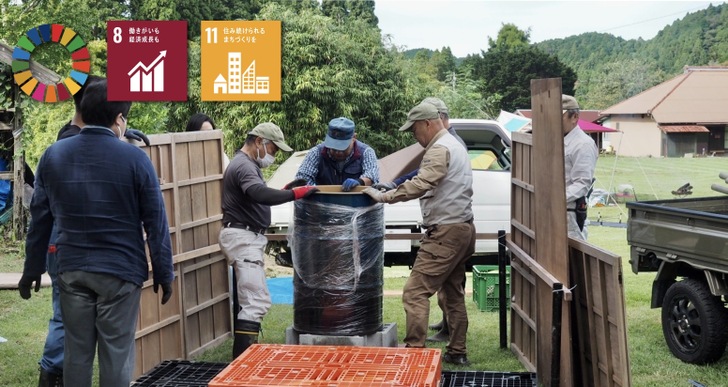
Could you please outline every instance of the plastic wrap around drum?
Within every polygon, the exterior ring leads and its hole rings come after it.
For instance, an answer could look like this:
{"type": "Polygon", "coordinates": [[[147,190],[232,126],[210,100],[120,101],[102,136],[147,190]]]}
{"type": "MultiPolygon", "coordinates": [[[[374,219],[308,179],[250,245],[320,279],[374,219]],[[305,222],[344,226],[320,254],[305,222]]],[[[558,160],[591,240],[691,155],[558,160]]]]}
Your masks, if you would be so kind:
{"type": "Polygon", "coordinates": [[[294,224],[290,239],[294,268],[294,319],[293,328],[300,333],[346,336],[370,334],[382,329],[383,261],[383,246],[384,236],[383,205],[374,203],[369,196],[360,193],[326,192],[323,185],[322,191],[306,199],[294,202],[294,224]]]}

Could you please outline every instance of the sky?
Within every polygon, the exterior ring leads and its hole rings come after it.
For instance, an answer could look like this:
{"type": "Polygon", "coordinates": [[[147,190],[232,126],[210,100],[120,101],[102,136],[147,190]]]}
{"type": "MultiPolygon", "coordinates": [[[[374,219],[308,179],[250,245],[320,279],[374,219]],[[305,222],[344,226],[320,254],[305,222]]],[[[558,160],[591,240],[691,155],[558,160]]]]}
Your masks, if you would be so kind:
{"type": "Polygon", "coordinates": [[[420,48],[439,49],[448,45],[456,57],[464,57],[487,49],[489,37],[495,39],[503,23],[512,23],[522,30],[531,29],[531,44],[546,40],[566,37],[587,32],[598,32],[607,33],[627,39],[651,39],[663,28],[693,12],[707,8],[709,4],[718,5],[726,1],[525,1],[457,0],[375,0],[375,10],[383,35],[391,35],[393,45],[407,49],[420,48]]]}

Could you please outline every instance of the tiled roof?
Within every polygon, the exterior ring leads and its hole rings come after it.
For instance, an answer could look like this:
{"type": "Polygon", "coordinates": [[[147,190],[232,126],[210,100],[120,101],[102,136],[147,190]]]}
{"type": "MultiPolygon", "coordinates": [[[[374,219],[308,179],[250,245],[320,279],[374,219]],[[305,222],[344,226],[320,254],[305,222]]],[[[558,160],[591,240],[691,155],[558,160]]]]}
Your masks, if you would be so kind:
{"type": "Polygon", "coordinates": [[[688,67],[684,73],[602,111],[602,115],[639,114],[650,114],[657,123],[678,123],[682,124],[691,123],[701,124],[728,123],[728,71],[728,67],[688,67]]]}

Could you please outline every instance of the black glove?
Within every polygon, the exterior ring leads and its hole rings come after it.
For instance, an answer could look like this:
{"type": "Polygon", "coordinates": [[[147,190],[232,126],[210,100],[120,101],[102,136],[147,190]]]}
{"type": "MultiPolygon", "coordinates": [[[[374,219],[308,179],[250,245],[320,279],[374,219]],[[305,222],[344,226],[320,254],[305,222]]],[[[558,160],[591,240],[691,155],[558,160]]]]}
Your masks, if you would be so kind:
{"type": "Polygon", "coordinates": [[[41,275],[33,276],[23,274],[18,284],[18,287],[20,295],[23,299],[31,299],[31,289],[33,286],[33,282],[35,282],[35,292],[39,291],[41,284],[41,275]]]}
{"type": "Polygon", "coordinates": [[[127,128],[124,135],[127,139],[138,141],[142,141],[147,145],[145,146],[150,146],[150,142],[147,136],[141,131],[136,129],[128,128],[127,128]]]}
{"type": "Polygon", "coordinates": [[[297,179],[290,182],[283,187],[283,189],[288,190],[289,190],[293,188],[307,185],[307,180],[305,179],[297,179]]]}
{"type": "MultiPolygon", "coordinates": [[[[161,304],[163,305],[167,303],[171,297],[172,295],[172,288],[171,283],[162,283],[161,285],[163,294],[162,297],[161,304]]],[[[160,285],[159,283],[155,282],[153,285],[153,289],[155,293],[158,293],[158,289],[160,285]]]]}

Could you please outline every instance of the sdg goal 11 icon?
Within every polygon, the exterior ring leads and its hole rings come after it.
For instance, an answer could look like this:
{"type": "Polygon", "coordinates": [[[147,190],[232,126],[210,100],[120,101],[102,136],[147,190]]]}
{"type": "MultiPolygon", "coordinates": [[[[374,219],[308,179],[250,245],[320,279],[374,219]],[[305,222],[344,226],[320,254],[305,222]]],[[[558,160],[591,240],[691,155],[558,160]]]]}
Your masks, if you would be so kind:
{"type": "Polygon", "coordinates": [[[11,67],[14,75],[14,80],[24,93],[38,101],[52,103],[66,100],[80,90],[87,80],[90,69],[90,56],[84,40],[73,30],[60,24],[45,24],[30,29],[19,40],[13,51],[11,67]],[[62,45],[69,53],[73,62],[71,72],[62,82],[46,83],[39,80],[32,72],[30,68],[30,62],[32,54],[37,47],[45,43],[62,45]]]}
{"type": "Polygon", "coordinates": [[[281,21],[201,21],[201,100],[206,101],[281,101],[281,21]]]}

